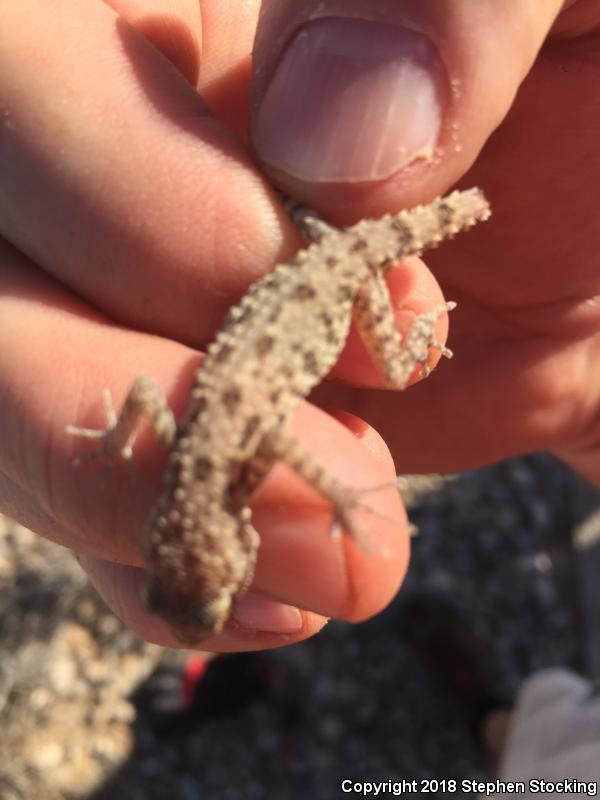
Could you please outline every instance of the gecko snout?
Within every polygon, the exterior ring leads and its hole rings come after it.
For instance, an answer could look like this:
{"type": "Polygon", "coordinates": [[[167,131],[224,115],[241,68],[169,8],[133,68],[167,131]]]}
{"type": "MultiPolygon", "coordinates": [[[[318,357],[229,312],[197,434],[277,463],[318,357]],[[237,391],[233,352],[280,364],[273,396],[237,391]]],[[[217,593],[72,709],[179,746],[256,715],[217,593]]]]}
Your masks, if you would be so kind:
{"type": "Polygon", "coordinates": [[[148,582],[145,592],[146,604],[151,613],[160,616],[169,626],[175,637],[184,644],[195,644],[221,631],[230,616],[232,605],[232,598],[226,594],[222,594],[208,600],[199,600],[188,595],[184,596],[174,594],[171,589],[168,593],[163,590],[155,579],[148,582]]]}

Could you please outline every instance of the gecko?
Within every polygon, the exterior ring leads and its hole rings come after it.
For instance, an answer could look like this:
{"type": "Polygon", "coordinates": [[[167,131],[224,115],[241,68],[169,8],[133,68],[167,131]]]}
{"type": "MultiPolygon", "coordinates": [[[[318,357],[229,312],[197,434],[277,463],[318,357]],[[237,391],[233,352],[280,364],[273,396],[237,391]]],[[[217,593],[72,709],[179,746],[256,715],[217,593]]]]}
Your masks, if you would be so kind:
{"type": "Polygon", "coordinates": [[[148,609],[162,618],[180,642],[191,646],[221,631],[234,612],[235,603],[251,583],[261,537],[252,525],[249,500],[276,462],[287,464],[331,504],[335,528],[360,541],[360,530],[353,512],[362,505],[362,491],[340,484],[285,428],[292,411],[328,373],[343,349],[352,321],[356,326],[386,387],[402,391],[419,365],[426,375],[429,350],[433,346],[449,357],[452,353],[435,340],[434,330],[439,317],[455,305],[448,302],[415,317],[403,340],[398,332],[385,276],[399,261],[490,217],[489,205],[479,188],[451,193],[428,204],[342,229],[329,225],[316,214],[289,200],[287,209],[309,245],[254,284],[228,314],[196,374],[185,416],[178,425],[163,396],[149,377],[136,378],[117,417],[113,410],[109,393],[105,391],[106,430],[97,430],[68,426],[68,433],[101,440],[98,448],[80,459],[97,457],[110,467],[119,459],[130,459],[140,417],[147,416],[159,439],[171,448],[162,492],[142,531],[147,578],[145,598],[148,609]]]}

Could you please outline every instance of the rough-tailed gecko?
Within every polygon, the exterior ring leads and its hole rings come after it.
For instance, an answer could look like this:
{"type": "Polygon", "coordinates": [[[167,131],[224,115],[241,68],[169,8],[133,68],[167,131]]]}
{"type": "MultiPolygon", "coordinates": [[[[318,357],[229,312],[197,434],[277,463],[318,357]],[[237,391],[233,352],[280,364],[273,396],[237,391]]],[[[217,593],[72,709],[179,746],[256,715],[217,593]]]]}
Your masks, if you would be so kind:
{"type": "Polygon", "coordinates": [[[251,522],[250,497],[277,461],[289,465],[331,504],[335,523],[352,537],[360,535],[352,513],[361,503],[361,491],[343,486],[295,439],[286,432],[286,423],[293,410],[326,375],[338,359],[353,320],[387,387],[403,390],[418,364],[425,370],[430,346],[442,348],[434,339],[436,320],[454,304],[445,304],[417,316],[403,340],[398,332],[384,276],[403,258],[431,246],[489,216],[489,207],[480,190],[456,191],[429,204],[343,229],[334,228],[300,206],[289,204],[288,211],[312,244],[254,284],[229,314],[196,375],[186,415],[178,425],[152,380],[142,376],[135,381],[117,418],[109,408],[105,432],[71,427],[68,432],[101,440],[97,455],[110,466],[120,457],[129,458],[140,415],[147,414],[161,440],[171,447],[163,492],[144,527],[143,540],[148,576],[146,596],[149,609],[164,618],[178,639],[191,645],[221,630],[231,614],[235,600],[246,590],[252,578],[260,539],[251,522]]]}

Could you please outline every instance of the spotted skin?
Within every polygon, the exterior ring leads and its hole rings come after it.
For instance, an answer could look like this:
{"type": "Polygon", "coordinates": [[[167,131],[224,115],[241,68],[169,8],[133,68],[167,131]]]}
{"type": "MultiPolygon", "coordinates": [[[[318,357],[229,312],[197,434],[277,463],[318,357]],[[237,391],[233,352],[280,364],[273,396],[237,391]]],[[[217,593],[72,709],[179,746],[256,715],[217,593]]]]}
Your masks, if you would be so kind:
{"type": "Polygon", "coordinates": [[[221,630],[233,612],[235,602],[252,580],[260,538],[252,526],[248,499],[276,462],[288,463],[331,504],[335,521],[351,536],[361,538],[352,512],[360,503],[360,491],[341,486],[285,429],[290,414],[337,362],[353,319],[387,387],[403,390],[417,367],[426,368],[430,347],[438,346],[433,335],[437,320],[451,305],[447,304],[417,316],[403,341],[398,333],[384,275],[402,258],[422,251],[489,216],[489,206],[479,189],[453,193],[427,205],[376,220],[364,220],[347,229],[335,229],[299,205],[288,204],[288,211],[312,244],[252,286],[238,304],[232,308],[196,376],[186,416],[177,426],[161,395],[148,378],[139,378],[134,384],[118,417],[108,410],[109,428],[101,433],[72,427],[69,432],[101,439],[99,456],[109,464],[129,454],[140,414],[147,414],[160,436],[171,448],[163,492],[144,527],[143,540],[148,576],[146,596],[149,609],[162,617],[181,641],[193,645],[221,630]]]}

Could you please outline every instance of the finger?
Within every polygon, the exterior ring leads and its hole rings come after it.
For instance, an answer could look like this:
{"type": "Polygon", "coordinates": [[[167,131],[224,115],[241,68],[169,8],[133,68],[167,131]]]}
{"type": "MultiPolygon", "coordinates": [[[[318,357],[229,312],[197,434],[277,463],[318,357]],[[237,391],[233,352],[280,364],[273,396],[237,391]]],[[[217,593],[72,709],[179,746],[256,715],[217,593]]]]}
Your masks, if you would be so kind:
{"type": "Polygon", "coordinates": [[[503,315],[508,309],[513,325],[538,336],[551,327],[554,334],[580,336],[578,317],[589,308],[589,300],[600,292],[600,276],[597,266],[597,254],[600,247],[600,228],[598,221],[600,170],[596,133],[600,130],[600,108],[597,102],[600,67],[599,34],[571,41],[562,39],[548,42],[523,83],[507,117],[464,180],[483,187],[494,211],[490,222],[428,254],[428,261],[441,283],[457,287],[459,303],[463,294],[475,305],[503,315]]]}
{"type": "Polygon", "coordinates": [[[598,321],[589,314],[589,324],[595,324],[595,333],[578,341],[562,341],[552,335],[529,336],[509,329],[504,337],[497,334],[507,326],[484,318],[477,334],[457,350],[450,366],[400,396],[387,392],[322,384],[313,400],[345,408],[362,417],[386,439],[399,473],[451,472],[475,467],[531,451],[555,449],[588,474],[595,474],[591,462],[597,460],[597,425],[600,394],[600,380],[595,367],[599,354],[598,321]],[[580,450],[580,459],[573,457],[576,450],[580,450]]]}
{"type": "MultiPolygon", "coordinates": [[[[375,613],[390,600],[406,567],[406,547],[398,559],[390,553],[380,562],[384,570],[377,566],[378,555],[372,569],[360,568],[361,555],[352,554],[352,548],[347,549],[348,565],[338,555],[334,559],[324,558],[323,547],[330,548],[332,543],[326,528],[316,533],[309,514],[303,516],[297,525],[291,527],[287,519],[284,529],[281,514],[282,499],[277,489],[277,480],[271,480],[258,501],[254,521],[265,529],[254,587],[236,603],[233,615],[223,632],[201,643],[201,648],[217,652],[232,652],[283,646],[306,639],[320,630],[330,616],[344,616],[348,619],[359,620],[375,613]],[[304,610],[301,601],[328,609],[325,615],[304,610]],[[269,509],[269,493],[278,507],[269,509]],[[297,540],[290,548],[290,534],[297,540]],[[386,573],[393,574],[392,580],[386,579],[386,573]],[[283,602],[279,598],[287,599],[296,605],[283,602]],[[387,589],[381,592],[382,583],[387,589]]],[[[143,602],[144,571],[138,567],[113,563],[89,556],[80,556],[79,560],[102,597],[117,615],[142,638],[164,646],[182,647],[163,622],[149,613],[143,602]]],[[[359,421],[342,414],[345,421],[361,439],[376,461],[389,464],[387,450],[380,437],[359,421]]]]}
{"type": "MultiPolygon", "coordinates": [[[[0,358],[0,392],[3,451],[0,462],[6,478],[16,487],[6,493],[20,509],[14,514],[31,527],[80,550],[85,550],[79,538],[86,535],[80,517],[70,523],[56,510],[64,507],[64,501],[53,497],[50,450],[57,447],[61,459],[72,459],[73,440],[65,434],[65,426],[78,422],[85,427],[104,427],[101,397],[104,388],[110,388],[117,403],[124,396],[134,379],[141,373],[153,376],[173,397],[177,415],[183,414],[194,371],[199,364],[198,356],[187,348],[170,341],[116,327],[65,290],[12,248],[0,242],[0,358]],[[40,506],[35,512],[45,520],[38,525],[30,523],[31,500],[41,493],[40,506]],[[71,532],[59,527],[58,518],[71,532]]],[[[416,281],[411,267],[397,270],[397,281],[392,274],[392,290],[398,289],[405,297],[405,307],[399,314],[401,329],[408,330],[415,312],[421,312],[431,296],[434,305],[440,293],[425,269],[419,269],[416,281]]],[[[360,380],[367,385],[379,385],[378,378],[362,344],[357,340],[349,348],[337,371],[343,380],[360,380]]],[[[446,321],[441,319],[439,339],[445,338],[446,321]]],[[[144,452],[144,440],[142,436],[137,445],[138,455],[144,452]]],[[[115,542],[114,558],[121,557],[119,543],[115,542]]],[[[123,497],[127,509],[136,506],[123,497]]]]}
{"type": "Polygon", "coordinates": [[[203,42],[205,33],[203,5],[195,0],[102,0],[106,5],[110,7],[133,28],[143,34],[181,73],[194,88],[198,85],[201,59],[203,55],[203,42]]]}
{"type": "MultiPolygon", "coordinates": [[[[100,400],[103,387],[109,386],[117,406],[140,371],[152,376],[170,399],[178,419],[182,416],[199,360],[197,354],[175,342],[109,325],[101,316],[92,314],[79,300],[57,289],[50,279],[15,257],[14,269],[4,264],[0,297],[0,418],[4,423],[0,459],[8,484],[18,487],[8,499],[13,515],[22,518],[18,505],[35,496],[42,513],[37,514],[37,530],[80,553],[133,566],[141,566],[141,534],[149,511],[158,497],[166,455],[147,433],[136,442],[136,481],[131,485],[124,469],[115,468],[110,485],[101,490],[99,465],[73,469],[72,458],[86,450],[84,443],[73,441],[64,431],[69,424],[93,428],[105,427],[100,400]]],[[[281,467],[255,499],[256,519],[264,540],[254,588],[269,596],[322,614],[359,618],[373,614],[389,601],[403,576],[407,557],[406,518],[393,487],[368,499],[376,514],[360,511],[361,524],[373,540],[373,553],[362,553],[354,543],[333,541],[330,536],[331,512],[329,505],[281,467]]],[[[345,484],[361,489],[392,482],[395,471],[386,451],[363,447],[364,425],[354,432],[307,404],[300,409],[291,428],[328,471],[345,484]]]]}
{"type": "Polygon", "coordinates": [[[368,0],[310,0],[301,4],[283,4],[273,0],[264,4],[257,33],[251,137],[257,156],[279,184],[298,198],[316,206],[334,220],[375,215],[400,205],[409,206],[443,192],[470,167],[488,137],[506,114],[519,87],[562,5],[562,1],[505,3],[494,0],[390,2],[373,3],[368,0]]]}
{"type": "Polygon", "coordinates": [[[41,533],[47,538],[56,542],[66,541],[70,538],[64,528],[57,519],[48,512],[39,502],[35,494],[27,492],[16,482],[10,479],[4,470],[7,454],[4,450],[1,455],[2,461],[2,468],[0,468],[0,513],[19,521],[24,526],[36,532],[41,533]]]}
{"type": "MultiPolygon", "coordinates": [[[[317,633],[326,623],[327,619],[307,611],[303,611],[254,593],[249,593],[238,601],[233,617],[223,632],[200,643],[198,649],[216,652],[235,652],[265,649],[287,645],[303,640],[317,633]]],[[[81,556],[78,560],[89,576],[95,588],[114,613],[132,630],[143,639],[160,645],[177,648],[182,646],[160,619],[149,613],[143,602],[144,571],[140,568],[107,562],[87,556],[81,556]]]]}
{"type": "MultiPolygon", "coordinates": [[[[416,316],[444,303],[445,299],[435,278],[420,259],[411,256],[389,273],[386,280],[392,303],[396,324],[402,339],[406,336],[416,316]]],[[[356,327],[352,326],[343,352],[331,373],[332,378],[356,385],[382,387],[382,377],[375,365],[356,327]]],[[[436,325],[435,338],[438,343],[445,344],[448,333],[448,314],[442,314],[436,325]]],[[[429,348],[428,367],[433,369],[441,359],[441,349],[429,348]]],[[[422,379],[423,371],[419,365],[415,370],[409,383],[414,383],[422,379]]]]}
{"type": "Polygon", "coordinates": [[[68,0],[56,0],[51,9],[42,0],[29,0],[3,8],[3,46],[0,50],[0,101],[5,121],[0,142],[0,232],[46,270],[121,322],[166,334],[197,345],[208,341],[229,307],[259,275],[296,249],[301,241],[242,146],[224,126],[215,121],[196,92],[153,46],[103,2],[74,4],[68,0]]]}
{"type": "Polygon", "coordinates": [[[104,0],[130,25],[145,36],[182,74],[200,93],[209,105],[212,113],[238,135],[240,140],[246,139],[252,49],[260,0],[251,0],[241,3],[235,0],[150,0],[104,0]]]}
{"type": "Polygon", "coordinates": [[[590,476],[594,473],[600,388],[597,371],[600,279],[597,265],[600,237],[597,214],[600,167],[596,144],[600,107],[595,102],[600,64],[597,36],[572,41],[562,40],[548,43],[521,87],[509,115],[467,177],[468,181],[485,187],[494,211],[491,222],[429,254],[428,260],[451,298],[458,301],[458,310],[452,314],[449,345],[456,355],[451,364],[396,403],[387,395],[358,393],[353,397],[328,392],[327,401],[342,405],[369,420],[388,440],[400,471],[459,470],[531,450],[553,448],[590,476]],[[569,120],[569,136],[565,136],[564,120],[569,120]]]}

